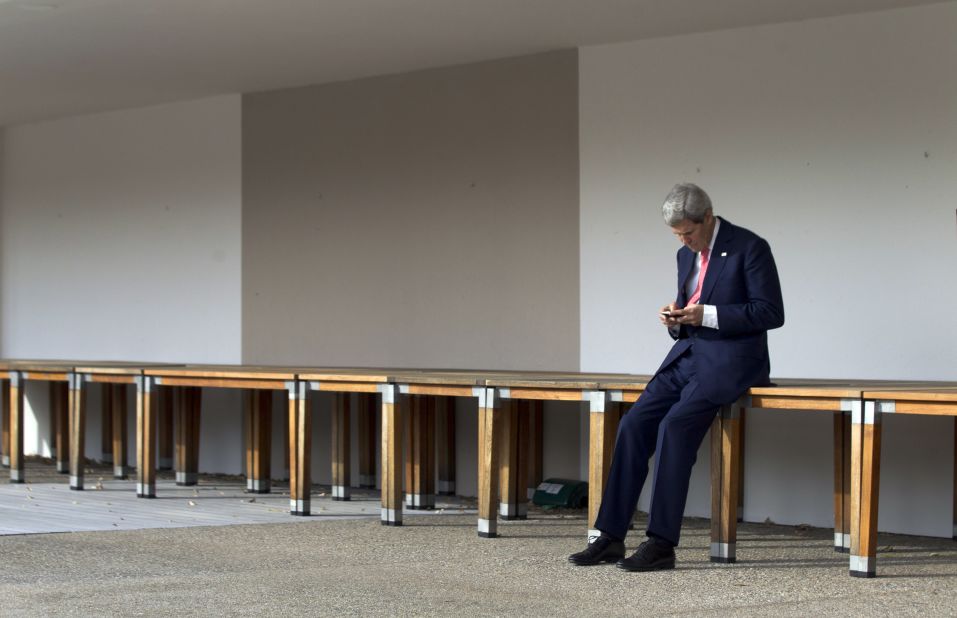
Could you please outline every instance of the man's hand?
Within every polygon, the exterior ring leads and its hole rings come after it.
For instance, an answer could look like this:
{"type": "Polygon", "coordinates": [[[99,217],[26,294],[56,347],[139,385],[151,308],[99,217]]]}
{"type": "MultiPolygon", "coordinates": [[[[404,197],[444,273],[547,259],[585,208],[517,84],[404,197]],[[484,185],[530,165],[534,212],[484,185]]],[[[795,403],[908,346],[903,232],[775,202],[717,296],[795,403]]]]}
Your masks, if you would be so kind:
{"type": "Polygon", "coordinates": [[[678,322],[673,312],[677,311],[676,303],[671,303],[663,307],[659,311],[659,319],[661,323],[667,327],[677,326],[678,322]]]}
{"type": "Polygon", "coordinates": [[[668,325],[680,325],[701,326],[704,313],[704,306],[697,304],[691,304],[682,309],[676,309],[672,310],[670,315],[673,316],[674,321],[669,321],[668,325]]]}

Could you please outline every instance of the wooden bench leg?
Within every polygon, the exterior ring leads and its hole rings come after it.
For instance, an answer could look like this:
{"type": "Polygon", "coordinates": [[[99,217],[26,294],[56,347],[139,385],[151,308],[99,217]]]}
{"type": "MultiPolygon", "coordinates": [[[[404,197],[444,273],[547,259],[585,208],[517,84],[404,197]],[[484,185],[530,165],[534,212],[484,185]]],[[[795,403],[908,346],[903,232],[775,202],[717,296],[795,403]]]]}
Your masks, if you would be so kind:
{"type": "Polygon", "coordinates": [[[311,444],[312,430],[311,405],[307,383],[298,381],[287,383],[288,402],[288,434],[290,462],[290,514],[295,515],[308,516],[311,510],[311,444]]]}
{"type": "Polygon", "coordinates": [[[3,402],[3,423],[0,427],[0,465],[10,467],[10,410],[12,406],[10,398],[10,379],[0,380],[0,390],[2,390],[3,402]]]}
{"type": "Polygon", "coordinates": [[[437,494],[442,495],[455,495],[456,491],[455,479],[456,475],[455,459],[456,455],[455,442],[455,418],[454,399],[450,397],[435,397],[435,432],[436,436],[438,477],[437,482],[437,494]]]}
{"type": "Polygon", "coordinates": [[[174,470],[174,398],[173,389],[163,387],[159,394],[157,415],[158,429],[158,469],[163,470],[174,470]]]}
{"type": "Polygon", "coordinates": [[[434,436],[434,397],[426,396],[410,396],[410,413],[405,416],[404,446],[406,451],[405,490],[406,508],[426,510],[434,508],[435,443],[434,436]]]}
{"type": "Polygon", "coordinates": [[[23,483],[25,479],[24,474],[23,443],[23,417],[24,395],[24,381],[20,372],[10,372],[10,392],[9,403],[10,431],[9,462],[11,483],[23,483]]]}
{"type": "Polygon", "coordinates": [[[351,397],[349,393],[336,392],[334,398],[332,417],[332,483],[331,492],[333,501],[350,501],[351,471],[351,397]]]}
{"type": "Polygon", "coordinates": [[[270,484],[272,401],[272,391],[264,390],[248,389],[243,392],[244,402],[244,418],[245,424],[247,492],[254,493],[269,493],[271,488],[270,484]]]}
{"type": "Polygon", "coordinates": [[[374,489],[376,485],[376,443],[377,435],[375,431],[376,425],[376,403],[374,394],[360,393],[357,397],[358,431],[359,481],[360,487],[374,489]]]}
{"type": "Polygon", "coordinates": [[[112,399],[111,443],[112,447],[113,473],[115,479],[124,479],[128,478],[129,471],[127,455],[127,415],[128,411],[127,400],[127,387],[123,384],[112,384],[109,395],[112,399]]]}
{"type": "Polygon", "coordinates": [[[527,493],[528,499],[531,500],[538,486],[543,480],[543,410],[544,402],[539,400],[529,401],[528,426],[528,434],[524,443],[528,453],[528,470],[527,493]]]}
{"type": "Polygon", "coordinates": [[[502,399],[500,408],[501,422],[498,426],[499,454],[499,482],[500,488],[499,515],[505,520],[525,519],[527,515],[527,494],[525,486],[527,482],[521,466],[519,451],[520,432],[519,402],[511,399],[502,399]]]}
{"type": "Polygon", "coordinates": [[[527,445],[530,428],[530,420],[531,400],[519,400],[514,411],[517,416],[517,433],[515,444],[517,451],[517,468],[515,488],[515,500],[517,503],[518,519],[527,519],[528,503],[530,499],[527,489],[530,463],[527,445]]]}
{"type": "MultiPolygon", "coordinates": [[[[288,481],[290,477],[290,464],[291,458],[289,446],[290,446],[290,436],[289,417],[287,412],[279,415],[279,421],[282,449],[282,472],[280,476],[282,480],[288,481]]],[[[287,393],[283,392],[284,396],[287,393]]]]}
{"type": "Polygon", "coordinates": [[[70,473],[69,484],[71,490],[84,490],[85,452],[86,401],[83,375],[68,373],[69,391],[68,397],[69,419],[70,456],[70,473]]]}
{"type": "Polygon", "coordinates": [[[600,533],[595,526],[609,472],[621,414],[621,404],[611,402],[609,393],[602,391],[591,392],[589,432],[589,486],[588,509],[588,540],[599,537],[600,533]]]}
{"type": "Polygon", "coordinates": [[[143,498],[156,498],[156,437],[157,395],[160,388],[152,377],[140,376],[137,380],[137,403],[136,407],[137,427],[136,432],[137,496],[143,498]]]}
{"type": "Polygon", "coordinates": [[[493,538],[497,536],[497,517],[496,500],[498,495],[499,475],[499,448],[496,432],[500,417],[498,394],[494,388],[479,389],[478,416],[478,535],[485,538],[493,538]]]}
{"type": "Polygon", "coordinates": [[[51,381],[49,385],[54,450],[55,463],[57,473],[68,474],[70,470],[69,439],[69,383],[51,381]]]}
{"type": "Polygon", "coordinates": [[[737,494],[738,498],[737,505],[736,521],[740,523],[744,521],[743,517],[744,507],[744,473],[745,455],[746,417],[747,413],[745,408],[739,408],[738,439],[739,448],[737,494]]]}
{"type": "Polygon", "coordinates": [[[397,386],[390,384],[378,386],[382,397],[381,428],[381,501],[382,505],[381,520],[382,525],[397,526],[402,525],[403,435],[403,417],[408,414],[408,397],[400,395],[397,386]]]}
{"type": "Polygon", "coordinates": [[[851,490],[850,486],[851,444],[851,414],[849,406],[847,411],[835,412],[833,416],[834,458],[834,551],[845,553],[850,551],[850,500],[851,490]]]}
{"type": "Polygon", "coordinates": [[[881,410],[876,402],[866,400],[863,404],[863,414],[859,402],[852,414],[851,529],[850,575],[856,577],[876,577],[876,562],[881,436],[881,410]]]}
{"type": "Polygon", "coordinates": [[[413,468],[415,460],[413,450],[415,440],[413,436],[415,425],[414,420],[417,410],[418,396],[408,396],[409,406],[402,418],[402,434],[403,468],[404,508],[411,508],[413,504],[413,493],[416,489],[413,468]]]}
{"type": "Polygon", "coordinates": [[[3,408],[2,423],[0,426],[0,454],[0,464],[9,468],[10,462],[10,442],[11,392],[10,379],[2,379],[0,382],[0,391],[2,391],[3,408]]]}
{"type": "Polygon", "coordinates": [[[112,385],[104,382],[101,386],[101,452],[100,459],[105,464],[113,464],[112,440],[113,408],[112,385]]]}
{"type": "Polygon", "coordinates": [[[187,477],[187,483],[195,485],[198,481],[200,438],[202,388],[194,387],[190,389],[189,405],[189,443],[187,477]]]}
{"type": "Polygon", "coordinates": [[[712,426],[711,459],[712,505],[711,562],[732,563],[736,561],[736,539],[740,450],[740,411],[743,406],[737,403],[722,407],[712,426]]]}
{"type": "Polygon", "coordinates": [[[176,442],[175,446],[176,458],[175,467],[176,485],[181,486],[192,486],[197,484],[198,477],[199,422],[201,410],[201,389],[197,387],[182,387],[176,389],[174,407],[176,442]]]}
{"type": "Polygon", "coordinates": [[[415,434],[420,437],[416,445],[416,489],[414,493],[414,508],[430,510],[435,508],[435,486],[436,474],[435,455],[436,451],[435,430],[435,396],[427,396],[421,398],[419,413],[416,418],[417,424],[415,434]]]}
{"type": "Polygon", "coordinates": [[[169,388],[169,395],[172,401],[174,440],[173,444],[174,460],[173,468],[175,472],[176,480],[179,481],[186,466],[186,449],[185,445],[186,441],[185,436],[186,427],[185,420],[185,387],[177,387],[169,388]]]}

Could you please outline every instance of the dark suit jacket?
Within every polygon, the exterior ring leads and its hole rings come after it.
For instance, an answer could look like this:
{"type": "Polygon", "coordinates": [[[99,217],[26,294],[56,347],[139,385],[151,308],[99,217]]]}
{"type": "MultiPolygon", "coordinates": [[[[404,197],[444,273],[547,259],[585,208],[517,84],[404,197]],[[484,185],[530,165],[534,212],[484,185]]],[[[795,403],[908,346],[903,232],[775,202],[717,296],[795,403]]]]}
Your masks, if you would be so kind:
{"type": "MultiPolygon", "coordinates": [[[[784,322],[783,300],[776,266],[768,243],[757,235],[722,218],[706,274],[699,303],[716,305],[719,329],[684,326],[670,334],[677,339],[658,371],[665,369],[689,348],[693,348],[693,358],[701,393],[716,404],[721,405],[733,402],[752,386],[769,383],[770,365],[766,331],[782,326],[784,322]]],[[[687,302],[686,283],[692,272],[696,254],[685,246],[677,252],[678,288],[677,305],[682,308],[687,302]]]]}

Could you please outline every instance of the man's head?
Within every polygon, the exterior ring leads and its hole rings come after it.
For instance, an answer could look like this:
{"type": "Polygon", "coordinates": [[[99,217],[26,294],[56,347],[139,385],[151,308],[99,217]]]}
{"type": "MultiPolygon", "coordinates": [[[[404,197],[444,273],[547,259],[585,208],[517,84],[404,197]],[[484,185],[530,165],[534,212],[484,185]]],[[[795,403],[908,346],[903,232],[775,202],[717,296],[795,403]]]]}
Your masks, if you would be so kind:
{"type": "Polygon", "coordinates": [[[697,252],[709,246],[714,229],[715,221],[709,196],[697,185],[690,183],[681,183],[674,186],[666,198],[662,208],[662,214],[665,221],[671,227],[673,232],[680,241],[691,250],[697,252]]]}

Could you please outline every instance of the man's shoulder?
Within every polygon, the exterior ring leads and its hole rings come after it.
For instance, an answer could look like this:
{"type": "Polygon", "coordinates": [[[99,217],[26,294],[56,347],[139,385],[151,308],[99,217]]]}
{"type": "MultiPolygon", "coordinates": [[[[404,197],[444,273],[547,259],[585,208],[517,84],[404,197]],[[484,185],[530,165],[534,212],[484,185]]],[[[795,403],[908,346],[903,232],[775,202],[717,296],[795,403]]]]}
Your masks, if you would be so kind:
{"type": "Polygon", "coordinates": [[[736,225],[721,217],[721,226],[718,233],[726,232],[730,241],[743,244],[751,244],[755,242],[768,243],[764,238],[747,228],[736,225]]]}

